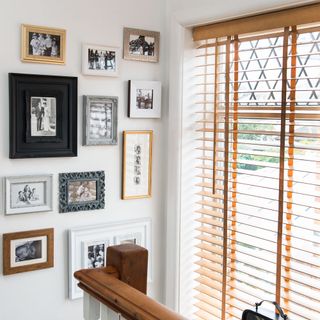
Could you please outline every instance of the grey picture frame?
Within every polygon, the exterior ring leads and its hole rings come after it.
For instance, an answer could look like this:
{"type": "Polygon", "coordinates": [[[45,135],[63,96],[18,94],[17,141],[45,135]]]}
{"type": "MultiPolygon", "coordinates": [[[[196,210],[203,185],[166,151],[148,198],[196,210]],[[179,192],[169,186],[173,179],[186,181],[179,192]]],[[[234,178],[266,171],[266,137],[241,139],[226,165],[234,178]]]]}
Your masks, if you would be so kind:
{"type": "Polygon", "coordinates": [[[111,96],[83,95],[83,146],[98,145],[117,145],[118,141],[118,97],[111,96]],[[100,107],[101,111],[97,110],[93,110],[93,108],[99,109],[100,107]],[[109,111],[111,108],[111,112],[109,111]]]}
{"type": "MultiPolygon", "coordinates": [[[[91,210],[104,209],[105,205],[105,171],[91,171],[89,172],[83,172],[61,173],[59,175],[59,213],[74,212],[91,210]],[[92,197],[82,198],[80,193],[78,193],[79,189],[91,183],[95,184],[94,192],[95,196],[92,200],[92,197]],[[79,187],[76,193],[76,200],[71,200],[71,188],[74,188],[76,184],[79,184],[79,187]]],[[[90,190],[87,192],[91,192],[90,190]]]]}

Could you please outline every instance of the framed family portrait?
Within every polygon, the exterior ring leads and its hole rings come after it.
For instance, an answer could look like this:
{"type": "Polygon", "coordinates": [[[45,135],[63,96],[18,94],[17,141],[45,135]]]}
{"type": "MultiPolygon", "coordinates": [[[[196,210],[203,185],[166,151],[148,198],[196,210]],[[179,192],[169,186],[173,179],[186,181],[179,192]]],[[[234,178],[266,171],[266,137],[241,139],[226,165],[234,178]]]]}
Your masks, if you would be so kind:
{"type": "Polygon", "coordinates": [[[69,297],[71,300],[83,297],[83,292],[77,285],[77,281],[73,276],[74,272],[81,269],[102,268],[108,266],[107,257],[107,250],[109,246],[128,243],[136,244],[146,248],[149,252],[148,277],[148,282],[152,281],[151,226],[151,221],[148,217],[142,219],[132,220],[91,226],[79,227],[69,230],[69,297]]]}
{"type": "Polygon", "coordinates": [[[23,74],[9,73],[10,139],[10,158],[60,157],[73,157],[77,156],[77,77],[72,77],[54,76],[23,74]]]}
{"type": "Polygon", "coordinates": [[[36,176],[5,177],[4,181],[5,197],[5,215],[11,215],[25,213],[39,212],[52,211],[52,175],[34,175],[36,176]]]}
{"type": "Polygon", "coordinates": [[[116,47],[111,47],[98,45],[84,44],[82,47],[82,73],[86,75],[103,76],[111,76],[115,77],[119,76],[120,54],[120,49],[116,47]]]}
{"type": "Polygon", "coordinates": [[[59,174],[59,211],[60,213],[90,210],[103,209],[105,206],[105,175],[104,171],[93,171],[91,172],[84,172],[62,173],[59,174]]]}
{"type": "Polygon", "coordinates": [[[145,131],[123,131],[123,174],[122,195],[122,199],[135,199],[151,197],[152,175],[152,151],[153,131],[149,130],[145,131]]]}
{"type": "Polygon", "coordinates": [[[161,82],[157,81],[135,81],[129,80],[129,96],[128,100],[129,104],[128,109],[128,116],[131,118],[161,118],[161,82]]]}
{"type": "Polygon", "coordinates": [[[25,62],[47,63],[54,64],[65,64],[66,48],[66,30],[62,29],[51,28],[31,25],[27,25],[23,24],[21,27],[21,60],[25,62]]]}
{"type": "Polygon", "coordinates": [[[83,141],[83,145],[113,145],[117,144],[117,140],[118,111],[118,97],[98,96],[84,96],[83,99],[84,108],[83,141]]]}
{"type": "Polygon", "coordinates": [[[124,42],[123,46],[124,54],[124,59],[129,60],[133,60],[149,62],[158,62],[159,60],[160,33],[159,32],[143,30],[139,29],[128,28],[124,28],[124,42]]]}
{"type": "Polygon", "coordinates": [[[50,229],[46,229],[27,231],[3,234],[3,274],[6,275],[54,267],[54,231],[51,227],[50,229]]]}

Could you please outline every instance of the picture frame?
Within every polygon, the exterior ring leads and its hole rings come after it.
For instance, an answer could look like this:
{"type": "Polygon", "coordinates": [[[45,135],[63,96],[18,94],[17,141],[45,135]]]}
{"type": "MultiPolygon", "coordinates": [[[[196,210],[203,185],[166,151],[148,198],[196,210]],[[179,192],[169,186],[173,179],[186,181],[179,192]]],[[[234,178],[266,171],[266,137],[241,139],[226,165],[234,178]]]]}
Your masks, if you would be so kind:
{"type": "Polygon", "coordinates": [[[11,215],[28,213],[52,211],[52,175],[36,175],[32,176],[28,175],[29,176],[12,176],[4,178],[5,202],[5,215],[11,215]]]}
{"type": "Polygon", "coordinates": [[[83,118],[83,145],[89,146],[90,145],[116,145],[118,141],[118,97],[104,96],[83,96],[83,103],[84,107],[83,118]]]}
{"type": "Polygon", "coordinates": [[[128,117],[133,118],[161,118],[161,81],[141,81],[129,80],[128,87],[129,87],[128,108],[128,117]]]}
{"type": "Polygon", "coordinates": [[[24,62],[43,63],[64,65],[66,58],[66,30],[62,29],[31,25],[21,24],[21,60],[24,62]]]}
{"type": "Polygon", "coordinates": [[[161,32],[152,31],[130,28],[124,28],[124,33],[123,37],[124,41],[123,46],[123,55],[124,59],[129,60],[141,61],[148,62],[159,62],[160,33],[161,32]]]}
{"type": "Polygon", "coordinates": [[[9,275],[19,273],[54,267],[54,228],[49,228],[45,229],[27,231],[10,233],[3,234],[3,275],[9,275]]]}
{"type": "Polygon", "coordinates": [[[115,47],[98,45],[90,44],[82,44],[82,73],[85,75],[102,76],[119,77],[120,61],[121,60],[120,53],[120,47],[115,47]]]}
{"type": "Polygon", "coordinates": [[[54,76],[27,74],[9,73],[9,98],[10,146],[9,155],[10,159],[23,158],[50,157],[77,157],[77,77],[54,76]]]}
{"type": "Polygon", "coordinates": [[[105,259],[103,265],[100,265],[98,259],[102,256],[100,252],[105,252],[109,245],[110,246],[123,243],[130,243],[125,241],[135,239],[137,244],[147,249],[149,253],[148,274],[148,282],[152,282],[152,272],[153,268],[152,261],[151,228],[151,218],[142,218],[133,220],[113,222],[113,223],[104,224],[73,228],[69,230],[68,234],[69,242],[69,299],[73,300],[83,297],[83,292],[77,285],[77,281],[73,276],[75,271],[88,268],[88,265],[93,266],[91,261],[98,262],[98,264],[94,265],[95,268],[107,266],[107,260],[105,259]],[[96,254],[90,254],[95,248],[96,254]]]}
{"type": "Polygon", "coordinates": [[[105,207],[105,175],[104,171],[93,171],[89,172],[83,172],[61,173],[59,175],[59,211],[60,213],[102,209],[105,207]]]}
{"type": "Polygon", "coordinates": [[[153,130],[146,130],[142,131],[123,131],[123,172],[122,195],[123,200],[147,198],[151,198],[152,178],[152,154],[153,130]]]}

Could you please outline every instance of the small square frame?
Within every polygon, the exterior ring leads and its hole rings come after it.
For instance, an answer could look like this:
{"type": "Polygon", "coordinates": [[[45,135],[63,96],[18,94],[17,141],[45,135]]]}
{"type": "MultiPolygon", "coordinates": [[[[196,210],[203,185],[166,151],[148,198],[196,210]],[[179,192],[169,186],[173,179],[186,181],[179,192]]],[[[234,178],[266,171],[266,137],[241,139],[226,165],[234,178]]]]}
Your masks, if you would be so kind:
{"type": "MultiPolygon", "coordinates": [[[[64,65],[66,57],[66,30],[62,29],[31,25],[21,24],[21,60],[24,62],[42,63],[53,64],[59,64],[64,65]],[[31,33],[36,33],[47,34],[60,37],[59,46],[60,44],[59,52],[59,56],[57,57],[50,55],[51,56],[36,54],[30,54],[29,52],[30,40],[28,34],[31,33]]],[[[43,51],[47,46],[44,39],[43,51]]]]}
{"type": "Polygon", "coordinates": [[[87,210],[91,210],[104,209],[105,205],[105,175],[104,171],[92,171],[90,172],[84,172],[62,173],[59,174],[59,212],[61,213],[82,211],[87,210]],[[71,182],[88,182],[95,181],[96,185],[96,200],[79,201],[69,202],[69,186],[71,182]]]}
{"type": "Polygon", "coordinates": [[[84,108],[83,117],[83,145],[87,146],[90,145],[116,145],[118,141],[118,97],[102,96],[93,96],[83,96],[83,104],[84,108]],[[102,105],[111,104],[111,113],[110,118],[106,119],[106,122],[101,121],[101,118],[97,120],[92,120],[92,115],[91,106],[94,102],[102,105]],[[92,121],[98,121],[98,126],[97,130],[103,130],[107,133],[108,122],[110,122],[110,137],[102,137],[94,138],[91,133],[92,121]]]}
{"type": "MultiPolygon", "coordinates": [[[[82,44],[82,72],[84,75],[101,76],[119,77],[120,62],[121,58],[120,53],[120,47],[114,47],[98,45],[90,44],[82,44]],[[104,51],[110,53],[110,52],[114,53],[114,59],[114,67],[110,70],[104,68],[100,69],[90,69],[88,65],[90,63],[92,63],[92,67],[96,66],[98,62],[96,61],[97,57],[92,56],[89,61],[89,49],[100,51],[104,51]]],[[[106,60],[103,60],[104,66],[106,60]]],[[[108,60],[112,65],[108,58],[107,63],[108,65],[108,60]]]]}
{"type": "MultiPolygon", "coordinates": [[[[52,211],[52,175],[36,175],[34,176],[13,176],[4,178],[5,202],[5,214],[8,215],[20,214],[37,212],[41,212],[52,211]],[[44,199],[43,203],[38,203],[33,206],[12,206],[12,196],[13,198],[12,189],[13,184],[20,184],[29,185],[33,183],[43,183],[44,187],[44,191],[43,193],[44,199]]],[[[30,202],[31,196],[31,187],[29,192],[28,188],[25,192],[21,190],[22,194],[23,201],[30,202]]]]}
{"type": "MultiPolygon", "coordinates": [[[[9,233],[3,234],[3,275],[9,275],[24,272],[37,270],[41,269],[50,268],[54,266],[54,228],[46,229],[9,233]],[[45,247],[41,252],[44,256],[38,259],[33,259],[37,261],[32,262],[32,259],[25,259],[24,261],[13,261],[15,257],[16,252],[13,246],[15,242],[19,242],[19,240],[24,240],[28,243],[28,238],[30,242],[31,241],[45,241],[45,247]]],[[[28,253],[28,248],[22,248],[21,254],[25,254],[28,253]]]]}
{"type": "Polygon", "coordinates": [[[123,39],[124,40],[123,47],[123,53],[124,59],[129,60],[141,61],[148,62],[158,62],[159,60],[160,33],[160,32],[144,30],[131,28],[124,28],[124,32],[123,39]],[[147,42],[145,46],[143,40],[139,41],[140,40],[132,40],[137,42],[137,49],[135,54],[130,53],[130,35],[146,38],[144,37],[149,37],[154,38],[154,46],[150,49],[147,42]],[[149,55],[148,52],[152,49],[153,55],[149,55]]]}
{"type": "Polygon", "coordinates": [[[128,117],[133,118],[161,118],[161,81],[140,81],[130,80],[128,85],[129,89],[128,106],[128,117]],[[152,93],[149,99],[152,106],[153,107],[149,108],[144,107],[147,101],[137,96],[139,89],[140,91],[144,90],[152,93]],[[141,107],[139,109],[138,103],[141,107]]]}
{"type": "Polygon", "coordinates": [[[152,273],[151,228],[151,218],[143,218],[140,219],[97,225],[74,228],[69,230],[69,299],[73,300],[83,297],[83,292],[77,285],[77,280],[73,277],[74,272],[85,268],[85,248],[88,244],[106,242],[108,246],[115,245],[127,239],[132,239],[132,237],[136,237],[138,239],[137,244],[147,249],[149,253],[148,274],[148,282],[152,282],[152,273]]]}

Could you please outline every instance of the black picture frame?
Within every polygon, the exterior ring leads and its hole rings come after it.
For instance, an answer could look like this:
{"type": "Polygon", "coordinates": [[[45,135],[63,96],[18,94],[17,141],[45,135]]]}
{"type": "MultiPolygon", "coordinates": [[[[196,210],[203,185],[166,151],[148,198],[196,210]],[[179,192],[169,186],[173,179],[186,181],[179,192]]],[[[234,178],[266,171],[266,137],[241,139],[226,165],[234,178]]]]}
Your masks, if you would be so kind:
{"type": "Polygon", "coordinates": [[[88,210],[104,209],[105,205],[105,175],[104,171],[93,171],[89,172],[83,172],[61,173],[59,175],[59,213],[74,212],[88,210]],[[82,197],[80,190],[81,187],[84,193],[85,191],[84,183],[88,186],[89,196],[82,197]],[[92,187],[92,181],[95,185],[95,188],[90,188],[90,183],[92,187]],[[75,197],[72,201],[70,196],[74,194],[75,197]]]}
{"type": "Polygon", "coordinates": [[[10,123],[10,146],[9,155],[10,159],[25,158],[52,157],[77,157],[77,103],[78,96],[77,89],[77,77],[54,76],[29,74],[9,73],[9,99],[10,115],[9,119],[10,123]],[[31,98],[38,98],[38,97],[55,99],[55,127],[53,136],[33,136],[31,132],[33,111],[31,98]]]}

